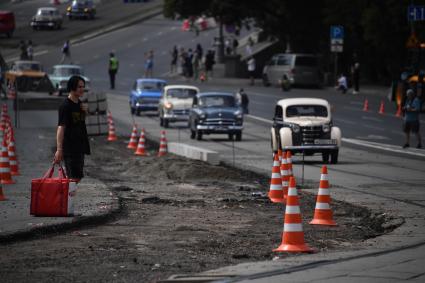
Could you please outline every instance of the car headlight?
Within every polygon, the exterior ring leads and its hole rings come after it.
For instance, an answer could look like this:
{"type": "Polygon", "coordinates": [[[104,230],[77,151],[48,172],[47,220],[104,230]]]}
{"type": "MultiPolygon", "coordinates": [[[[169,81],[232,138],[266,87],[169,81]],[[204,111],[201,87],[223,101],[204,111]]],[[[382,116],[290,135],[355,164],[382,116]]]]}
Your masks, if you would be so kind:
{"type": "Polygon", "coordinates": [[[206,114],[205,113],[201,113],[199,117],[201,118],[199,119],[205,119],[206,118],[206,114]]]}
{"type": "Polygon", "coordinates": [[[88,8],[85,8],[84,11],[85,12],[87,13],[89,10],[88,8]]]}
{"type": "Polygon", "coordinates": [[[67,11],[70,12],[72,8],[70,7],[72,6],[68,6],[67,11]]]}
{"type": "Polygon", "coordinates": [[[169,102],[165,102],[164,105],[165,108],[169,110],[173,108],[173,104],[169,102]]]}
{"type": "Polygon", "coordinates": [[[322,129],[324,133],[328,133],[330,130],[330,126],[328,124],[324,124],[322,127],[322,129]]]}
{"type": "Polygon", "coordinates": [[[295,133],[299,133],[300,132],[300,128],[299,125],[295,124],[292,124],[291,127],[293,132],[295,133]]]}
{"type": "Polygon", "coordinates": [[[241,110],[236,110],[238,111],[234,112],[235,117],[238,119],[242,119],[243,114],[241,110]]]}

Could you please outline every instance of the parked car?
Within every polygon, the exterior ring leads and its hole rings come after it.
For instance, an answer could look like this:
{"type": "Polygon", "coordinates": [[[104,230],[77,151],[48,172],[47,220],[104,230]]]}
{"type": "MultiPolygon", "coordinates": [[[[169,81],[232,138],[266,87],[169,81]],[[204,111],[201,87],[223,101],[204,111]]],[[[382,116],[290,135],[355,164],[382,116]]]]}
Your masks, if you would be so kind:
{"type": "Polygon", "coordinates": [[[7,34],[5,35],[9,38],[12,37],[13,33],[15,29],[15,17],[13,12],[9,11],[0,11],[0,33],[7,34]]]}
{"type": "Polygon", "coordinates": [[[49,75],[50,80],[58,94],[60,96],[67,91],[67,84],[70,77],[74,75],[78,75],[82,77],[85,81],[85,90],[87,93],[90,89],[90,79],[84,76],[84,72],[82,67],[77,65],[54,65],[52,71],[49,75]]]}
{"type": "Polygon", "coordinates": [[[263,69],[263,83],[265,86],[276,85],[283,87],[284,80],[284,76],[286,76],[286,80],[289,80],[290,85],[297,85],[321,87],[323,83],[322,73],[319,61],[319,56],[311,54],[280,53],[273,56],[266,64],[263,69]]]}
{"type": "Polygon", "coordinates": [[[192,105],[194,96],[199,93],[199,89],[195,86],[183,85],[167,85],[164,89],[159,102],[159,107],[158,109],[160,121],[160,126],[168,127],[170,122],[185,121],[189,121],[189,112],[192,105]]]}
{"type": "Polygon", "coordinates": [[[233,140],[234,136],[237,141],[242,141],[243,119],[244,117],[242,108],[236,103],[235,95],[232,93],[210,92],[197,94],[193,99],[192,107],[189,116],[189,121],[190,135],[191,139],[201,140],[204,133],[205,134],[227,134],[230,141],[233,140]]]}
{"type": "Polygon", "coordinates": [[[130,104],[131,114],[141,115],[140,114],[141,111],[158,111],[158,107],[160,98],[164,88],[166,85],[166,81],[158,79],[137,79],[134,83],[132,89],[130,93],[129,104],[130,104]]]}
{"type": "Polygon", "coordinates": [[[67,7],[67,12],[66,14],[70,20],[74,19],[75,18],[94,19],[96,14],[96,8],[94,4],[94,1],[90,0],[73,0],[71,5],[67,7]]]}
{"type": "Polygon", "coordinates": [[[306,155],[312,155],[315,153],[321,153],[323,162],[327,163],[330,157],[331,163],[336,164],[338,161],[338,153],[341,146],[341,130],[337,127],[333,125],[331,114],[330,104],[325,99],[311,98],[291,98],[278,101],[276,106],[271,131],[271,143],[273,152],[277,152],[279,148],[283,150],[288,150],[294,153],[303,153],[306,155]]]}
{"type": "Polygon", "coordinates": [[[6,84],[8,88],[13,88],[17,85],[18,90],[27,91],[44,91],[48,92],[52,91],[52,86],[49,79],[44,71],[42,66],[40,62],[36,61],[15,61],[11,66],[10,70],[5,73],[6,84]]]}
{"type": "Polygon", "coordinates": [[[33,16],[30,24],[33,29],[36,30],[40,28],[60,29],[62,27],[63,19],[62,15],[57,8],[53,7],[41,7],[43,8],[38,8],[37,13],[33,16]]]}

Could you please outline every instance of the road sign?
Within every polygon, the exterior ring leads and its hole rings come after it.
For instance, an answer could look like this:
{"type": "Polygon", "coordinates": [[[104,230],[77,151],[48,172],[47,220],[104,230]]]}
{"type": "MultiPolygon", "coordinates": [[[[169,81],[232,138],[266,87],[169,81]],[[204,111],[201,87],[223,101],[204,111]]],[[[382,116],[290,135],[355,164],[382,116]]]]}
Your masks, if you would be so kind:
{"type": "Polygon", "coordinates": [[[343,45],[343,39],[331,39],[331,45],[343,45]]]}
{"type": "Polygon", "coordinates": [[[421,6],[409,5],[408,8],[408,21],[425,21],[425,6],[421,6]]]}
{"type": "Polygon", "coordinates": [[[343,52],[343,45],[331,45],[331,52],[339,52],[337,53],[343,52]]]}
{"type": "Polygon", "coordinates": [[[330,29],[330,38],[333,39],[343,39],[344,37],[344,27],[342,26],[331,26],[330,29]]]}

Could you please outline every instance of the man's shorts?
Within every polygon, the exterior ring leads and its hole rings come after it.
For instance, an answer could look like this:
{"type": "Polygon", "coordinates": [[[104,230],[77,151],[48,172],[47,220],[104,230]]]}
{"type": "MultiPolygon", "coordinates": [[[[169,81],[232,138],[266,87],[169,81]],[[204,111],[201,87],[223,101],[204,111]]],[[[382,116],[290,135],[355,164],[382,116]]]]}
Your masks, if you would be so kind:
{"type": "Polygon", "coordinates": [[[64,156],[64,160],[67,177],[71,179],[82,179],[84,176],[83,172],[84,162],[84,154],[75,154],[73,155],[66,155],[64,156]]]}
{"type": "Polygon", "coordinates": [[[413,133],[418,133],[419,131],[419,121],[405,121],[403,124],[403,131],[406,133],[412,132],[413,133]]]}

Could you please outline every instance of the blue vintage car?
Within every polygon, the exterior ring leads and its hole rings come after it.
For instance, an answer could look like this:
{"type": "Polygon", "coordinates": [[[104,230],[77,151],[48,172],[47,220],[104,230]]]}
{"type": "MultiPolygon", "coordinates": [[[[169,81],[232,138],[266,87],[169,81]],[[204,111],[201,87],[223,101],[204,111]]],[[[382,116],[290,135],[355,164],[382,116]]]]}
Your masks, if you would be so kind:
{"type": "Polygon", "coordinates": [[[129,101],[131,112],[131,114],[135,114],[140,115],[140,111],[157,111],[158,109],[159,102],[163,89],[166,85],[166,81],[158,79],[137,79],[133,85],[132,89],[130,93],[129,101]]]}
{"type": "Polygon", "coordinates": [[[78,75],[82,77],[85,81],[85,92],[90,90],[90,79],[84,76],[84,72],[82,67],[78,65],[54,65],[52,71],[48,76],[53,86],[58,93],[59,96],[66,92],[67,92],[67,84],[70,77],[74,75],[78,75]]]}
{"type": "Polygon", "coordinates": [[[241,141],[242,137],[243,123],[243,110],[237,102],[234,93],[208,92],[204,93],[199,93],[194,97],[192,106],[189,117],[189,121],[190,135],[191,139],[201,140],[204,133],[205,134],[227,134],[230,141],[233,140],[234,136],[236,141],[241,141]]]}

